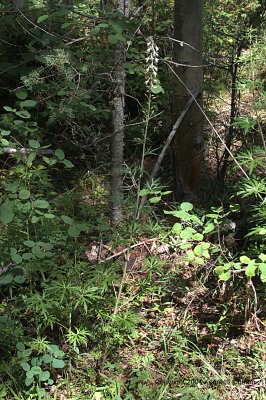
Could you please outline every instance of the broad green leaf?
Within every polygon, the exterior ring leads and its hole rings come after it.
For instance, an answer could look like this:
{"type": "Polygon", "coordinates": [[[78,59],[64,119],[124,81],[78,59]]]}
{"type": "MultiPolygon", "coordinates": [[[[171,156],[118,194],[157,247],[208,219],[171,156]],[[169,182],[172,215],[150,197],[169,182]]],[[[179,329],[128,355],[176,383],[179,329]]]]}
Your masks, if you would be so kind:
{"type": "Polygon", "coordinates": [[[26,350],[25,349],[25,346],[23,342],[20,342],[16,344],[16,346],[17,350],[22,351],[26,350]]]}
{"type": "Polygon", "coordinates": [[[54,219],[55,217],[55,215],[50,213],[46,213],[42,215],[47,219],[54,219]]]}
{"type": "Polygon", "coordinates": [[[241,269],[241,263],[233,263],[234,269],[239,270],[241,269]]]}
{"type": "Polygon", "coordinates": [[[141,191],[140,189],[139,196],[141,196],[142,197],[147,195],[150,194],[150,190],[146,189],[142,189],[141,191]]]}
{"type": "Polygon", "coordinates": [[[35,246],[35,242],[31,240],[26,240],[28,241],[24,241],[23,244],[28,247],[34,247],[35,246]]]}
{"type": "Polygon", "coordinates": [[[61,350],[57,350],[59,351],[54,352],[54,356],[57,358],[60,358],[65,356],[65,353],[61,350]]]}
{"type": "Polygon", "coordinates": [[[112,28],[112,29],[116,32],[120,34],[123,32],[124,27],[122,26],[118,23],[112,23],[110,24],[112,28]]]}
{"type": "Polygon", "coordinates": [[[191,239],[192,235],[193,235],[193,231],[190,231],[192,230],[188,228],[190,227],[183,229],[180,233],[180,238],[183,239],[191,239]]]}
{"type": "Polygon", "coordinates": [[[32,108],[36,106],[37,104],[37,102],[33,100],[26,100],[21,102],[20,103],[20,107],[23,108],[32,108]]]}
{"type": "Polygon", "coordinates": [[[49,251],[53,249],[54,247],[53,243],[43,243],[42,246],[43,247],[45,251],[49,251]]]}
{"type": "Polygon", "coordinates": [[[222,266],[216,266],[218,267],[214,268],[214,273],[219,276],[224,272],[224,267],[222,266]]]}
{"type": "Polygon", "coordinates": [[[39,246],[34,246],[32,249],[32,253],[38,258],[42,259],[45,258],[46,254],[39,246]]]}
{"type": "Polygon", "coordinates": [[[61,218],[66,224],[70,225],[74,225],[74,223],[73,219],[65,215],[62,215],[61,218]]]}
{"type": "Polygon", "coordinates": [[[202,255],[202,254],[204,250],[202,246],[200,245],[196,245],[194,249],[194,253],[199,256],[202,255]]]}
{"type": "Polygon", "coordinates": [[[26,277],[22,275],[18,275],[14,277],[14,282],[18,284],[22,284],[26,281],[26,277]]]}
{"type": "Polygon", "coordinates": [[[152,204],[156,204],[160,202],[161,198],[161,196],[155,196],[151,198],[150,197],[149,202],[152,204]]]}
{"type": "Polygon", "coordinates": [[[20,100],[24,100],[26,99],[28,95],[28,91],[24,89],[20,89],[15,92],[16,97],[20,100]]]}
{"type": "Polygon", "coordinates": [[[11,257],[12,261],[16,264],[20,264],[23,260],[21,256],[22,255],[20,255],[16,253],[14,254],[12,254],[11,257]]]}
{"type": "Polygon", "coordinates": [[[55,155],[60,161],[64,160],[65,156],[65,155],[62,149],[56,149],[54,155],[55,153],[55,155]]]}
{"type": "Polygon", "coordinates": [[[49,208],[49,203],[45,200],[43,200],[39,199],[41,200],[36,200],[34,203],[34,205],[36,208],[45,209],[49,208]]]}
{"type": "Polygon", "coordinates": [[[188,243],[184,243],[180,245],[179,244],[179,248],[185,250],[189,249],[194,245],[192,243],[186,242],[188,243]]]}
{"type": "Polygon", "coordinates": [[[1,142],[3,146],[9,146],[10,141],[9,143],[9,141],[5,139],[1,139],[1,142]]]}
{"type": "Polygon", "coordinates": [[[202,256],[206,259],[210,259],[210,255],[208,250],[203,250],[202,256]]]}
{"type": "Polygon", "coordinates": [[[54,358],[50,355],[48,354],[44,354],[46,355],[43,355],[42,359],[44,363],[51,363],[53,359],[54,358]]]}
{"type": "Polygon", "coordinates": [[[5,275],[1,275],[0,278],[0,285],[5,285],[10,284],[13,280],[13,276],[11,274],[7,274],[5,275]]]}
{"type": "Polygon", "coordinates": [[[34,149],[38,149],[40,146],[40,142],[36,140],[29,140],[29,146],[34,149]]]}
{"type": "Polygon", "coordinates": [[[5,111],[10,112],[16,112],[16,109],[14,109],[8,106],[5,106],[3,107],[5,111]]]}
{"type": "Polygon", "coordinates": [[[53,354],[59,350],[59,349],[58,345],[50,344],[49,344],[48,348],[51,353],[53,354]]]}
{"type": "Polygon", "coordinates": [[[187,250],[186,255],[187,253],[188,260],[191,261],[195,259],[195,255],[193,251],[191,250],[187,250]]]}
{"type": "Polygon", "coordinates": [[[89,231],[91,229],[91,225],[88,223],[80,223],[76,224],[77,228],[81,231],[89,231]]]}
{"type": "Polygon", "coordinates": [[[261,281],[264,283],[266,283],[266,274],[261,274],[260,277],[261,281]]]}
{"type": "Polygon", "coordinates": [[[30,196],[30,191],[26,189],[22,189],[22,191],[21,189],[19,193],[19,197],[21,200],[25,200],[29,198],[30,196]]]}
{"type": "Polygon", "coordinates": [[[108,28],[109,26],[109,24],[104,22],[102,23],[101,23],[97,26],[100,28],[108,28]]]}
{"type": "Polygon", "coordinates": [[[198,264],[203,265],[204,263],[205,262],[203,258],[199,257],[195,257],[195,262],[198,264]]]}
{"type": "Polygon", "coordinates": [[[26,386],[30,386],[34,381],[33,375],[30,379],[28,376],[25,380],[25,384],[26,386]]]}
{"type": "Polygon", "coordinates": [[[154,94],[164,93],[164,90],[161,85],[157,84],[152,86],[151,87],[151,92],[154,94]]]}
{"type": "Polygon", "coordinates": [[[23,352],[23,356],[27,357],[31,355],[33,350],[31,349],[25,349],[23,352]]]}
{"type": "Polygon", "coordinates": [[[34,161],[36,157],[36,153],[35,152],[31,152],[28,156],[27,161],[27,166],[31,167],[33,162],[34,161]]]}
{"type": "Polygon", "coordinates": [[[227,281],[229,280],[231,276],[231,272],[230,271],[226,271],[228,272],[225,272],[219,275],[219,279],[223,281],[227,281]]]}
{"type": "Polygon", "coordinates": [[[34,366],[31,368],[31,372],[35,375],[39,375],[42,371],[40,367],[38,366],[34,366]]]}
{"type": "Polygon", "coordinates": [[[24,371],[26,371],[26,372],[30,370],[30,368],[31,368],[29,364],[25,362],[21,362],[21,364],[20,364],[24,371]]]}
{"type": "Polygon", "coordinates": [[[256,271],[257,267],[254,260],[252,260],[247,266],[245,270],[245,272],[246,276],[251,277],[255,276],[256,275],[256,271]]]}
{"type": "Polygon", "coordinates": [[[14,218],[14,213],[10,207],[8,207],[5,205],[1,205],[0,208],[0,221],[5,224],[11,223],[14,218]]]}
{"type": "Polygon", "coordinates": [[[68,230],[68,234],[70,237],[77,238],[80,234],[80,230],[75,226],[69,226],[68,230]]]}
{"type": "Polygon", "coordinates": [[[30,261],[28,260],[36,259],[34,255],[31,253],[23,253],[22,256],[23,260],[30,261]]]}
{"type": "Polygon", "coordinates": [[[241,256],[240,258],[240,262],[244,264],[249,264],[250,260],[251,261],[249,257],[245,256],[241,256]]]}
{"type": "Polygon", "coordinates": [[[191,214],[193,215],[190,215],[190,220],[195,223],[201,226],[203,225],[202,221],[195,215],[191,214]]]}
{"type": "Polygon", "coordinates": [[[32,357],[31,360],[31,365],[34,366],[40,366],[41,364],[41,359],[40,361],[39,357],[32,357]]]}
{"type": "Polygon", "coordinates": [[[196,233],[192,235],[192,239],[196,240],[197,241],[202,241],[203,239],[203,235],[200,233],[196,233]]]}
{"type": "Polygon", "coordinates": [[[208,223],[205,228],[204,230],[204,234],[205,232],[206,234],[212,232],[215,228],[215,227],[213,223],[208,223]]]}
{"type": "Polygon", "coordinates": [[[69,160],[65,159],[63,160],[63,164],[64,164],[66,168],[74,168],[74,164],[69,160]]]}
{"type": "Polygon", "coordinates": [[[262,253],[259,255],[260,260],[264,262],[266,262],[266,254],[262,253]]]}
{"type": "Polygon", "coordinates": [[[181,211],[176,211],[174,215],[181,219],[185,220],[189,220],[191,217],[191,215],[187,212],[184,210],[179,210],[181,211]]]}
{"type": "Polygon", "coordinates": [[[24,119],[29,119],[31,116],[29,112],[27,111],[17,111],[15,114],[20,117],[24,119]]]}
{"type": "Polygon", "coordinates": [[[180,234],[180,233],[182,230],[182,225],[179,223],[175,223],[172,228],[172,233],[176,234],[180,234]]]}
{"type": "Polygon", "coordinates": [[[30,379],[34,377],[34,373],[31,371],[33,370],[29,370],[29,372],[28,370],[26,374],[27,378],[29,378],[30,379]]]}
{"type": "Polygon", "coordinates": [[[52,365],[54,368],[59,369],[64,368],[65,364],[65,362],[63,360],[59,359],[53,359],[52,365]]]}
{"type": "Polygon", "coordinates": [[[2,136],[6,136],[10,135],[11,131],[3,130],[2,129],[1,134],[2,136]]]}
{"type": "Polygon", "coordinates": [[[183,202],[182,204],[181,202],[180,209],[186,211],[191,211],[193,209],[193,205],[191,203],[187,202],[183,202]]]}
{"type": "Polygon", "coordinates": [[[45,14],[47,15],[40,15],[42,16],[38,17],[37,22],[37,24],[39,24],[43,22],[49,18],[49,15],[45,14]]]}
{"type": "Polygon", "coordinates": [[[42,371],[40,374],[40,379],[42,382],[47,381],[49,380],[50,376],[50,372],[46,370],[47,371],[42,371]]]}
{"type": "Polygon", "coordinates": [[[266,263],[259,263],[258,266],[261,273],[262,274],[264,274],[262,275],[266,274],[266,263]]]}
{"type": "Polygon", "coordinates": [[[116,44],[119,40],[120,42],[120,35],[116,34],[111,34],[113,35],[108,35],[108,42],[111,44],[116,44]]]}
{"type": "Polygon", "coordinates": [[[232,268],[234,264],[233,262],[227,262],[229,263],[225,263],[223,266],[224,270],[228,270],[232,268]]]}

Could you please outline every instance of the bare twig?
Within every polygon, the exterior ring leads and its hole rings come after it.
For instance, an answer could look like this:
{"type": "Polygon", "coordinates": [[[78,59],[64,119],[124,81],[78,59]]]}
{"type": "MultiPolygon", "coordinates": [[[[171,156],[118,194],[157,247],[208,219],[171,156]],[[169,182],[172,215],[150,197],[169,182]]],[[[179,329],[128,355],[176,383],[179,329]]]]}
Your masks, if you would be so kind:
{"type": "Polygon", "coordinates": [[[152,239],[147,239],[143,241],[137,243],[118,252],[112,255],[101,261],[100,262],[100,263],[104,262],[109,261],[126,253],[127,253],[127,251],[131,250],[136,247],[143,245],[146,245],[148,243],[153,242],[158,239],[156,238],[150,238],[152,239]]]}
{"type": "MultiPolygon", "coordinates": [[[[198,95],[198,92],[196,95],[190,98],[185,107],[179,116],[174,125],[172,129],[158,158],[151,174],[150,178],[151,182],[155,177],[160,167],[166,152],[168,149],[176,133],[176,132],[194,100],[198,95]]],[[[140,204],[140,208],[145,204],[147,197],[147,195],[146,195],[142,197],[140,204]]]]}
{"type": "MultiPolygon", "coordinates": [[[[209,118],[206,114],[201,106],[191,91],[174,70],[170,64],[165,60],[163,60],[172,72],[181,83],[186,89],[190,95],[194,98],[195,102],[201,111],[203,115],[218,138],[224,147],[225,149],[229,154],[232,159],[238,167],[246,179],[250,181],[250,177],[243,168],[238,161],[226,144],[224,140],[217,130],[215,128],[209,118]]],[[[259,193],[258,197],[263,201],[263,199],[261,195],[259,193]]]]}

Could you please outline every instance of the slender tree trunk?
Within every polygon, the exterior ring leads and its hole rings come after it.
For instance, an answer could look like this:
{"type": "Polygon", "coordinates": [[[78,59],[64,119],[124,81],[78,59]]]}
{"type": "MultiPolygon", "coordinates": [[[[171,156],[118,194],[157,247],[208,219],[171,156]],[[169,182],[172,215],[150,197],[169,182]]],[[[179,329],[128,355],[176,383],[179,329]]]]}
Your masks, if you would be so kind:
{"type": "MultiPolygon", "coordinates": [[[[184,108],[192,94],[197,96],[197,100],[202,106],[202,87],[203,81],[202,58],[203,13],[203,0],[175,0],[174,33],[174,62],[176,63],[175,70],[176,75],[173,104],[174,108],[174,120],[176,120],[184,108]]],[[[176,201],[193,201],[199,183],[203,136],[203,116],[195,101],[186,114],[176,134],[173,146],[174,160],[175,186],[175,195],[176,201]]]]}
{"type": "MultiPolygon", "coordinates": [[[[114,65],[112,77],[114,82],[113,105],[112,119],[113,131],[111,146],[111,219],[113,226],[118,224],[123,220],[122,199],[123,195],[122,190],[122,178],[123,158],[124,136],[125,119],[124,115],[125,91],[125,71],[124,67],[126,48],[124,42],[119,42],[115,45],[114,56],[114,65]]],[[[118,0],[117,11],[123,14],[128,17],[129,0],[118,0]]]]}
{"type": "Polygon", "coordinates": [[[230,156],[228,150],[232,150],[231,149],[235,134],[235,128],[234,123],[238,115],[239,102],[240,100],[238,97],[237,84],[238,78],[239,60],[243,47],[243,42],[240,43],[242,44],[238,44],[237,49],[233,49],[232,52],[231,63],[230,67],[231,81],[231,102],[230,117],[230,121],[228,133],[225,141],[226,145],[223,156],[221,160],[222,161],[222,165],[218,174],[218,180],[224,183],[224,182],[229,164],[229,160],[230,156]]]}

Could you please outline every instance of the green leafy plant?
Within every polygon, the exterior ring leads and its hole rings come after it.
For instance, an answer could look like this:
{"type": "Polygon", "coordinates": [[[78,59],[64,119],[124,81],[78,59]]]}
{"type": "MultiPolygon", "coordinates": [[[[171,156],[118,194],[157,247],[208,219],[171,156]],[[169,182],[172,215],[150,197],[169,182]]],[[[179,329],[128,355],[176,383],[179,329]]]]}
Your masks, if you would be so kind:
{"type": "Polygon", "coordinates": [[[21,367],[25,374],[25,386],[30,387],[30,392],[37,390],[39,397],[45,396],[45,391],[43,387],[44,383],[51,386],[54,382],[52,376],[56,370],[60,370],[65,367],[65,363],[63,359],[65,355],[63,351],[61,351],[57,345],[50,344],[49,342],[44,339],[32,342],[29,346],[22,342],[17,343],[17,357],[21,367]]]}

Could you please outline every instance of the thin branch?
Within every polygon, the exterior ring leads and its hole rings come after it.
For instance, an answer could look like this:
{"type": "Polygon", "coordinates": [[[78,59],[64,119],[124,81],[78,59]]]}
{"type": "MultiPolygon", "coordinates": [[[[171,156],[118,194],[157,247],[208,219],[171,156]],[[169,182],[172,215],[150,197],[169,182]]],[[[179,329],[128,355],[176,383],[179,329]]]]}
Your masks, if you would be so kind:
{"type": "MultiPolygon", "coordinates": [[[[218,138],[233,160],[245,177],[249,180],[251,180],[250,176],[249,176],[240,164],[231,151],[228,147],[225,142],[221,136],[215,128],[209,118],[206,114],[201,106],[196,99],[191,91],[174,70],[170,64],[165,60],[163,60],[172,72],[181,83],[186,89],[191,96],[193,97],[195,102],[201,111],[203,115],[218,138]]],[[[263,197],[259,194],[259,198],[263,201],[263,197]]]]}
{"type": "Polygon", "coordinates": [[[198,95],[199,93],[196,94],[196,95],[190,98],[185,107],[179,116],[174,125],[172,129],[158,158],[151,174],[151,179],[154,179],[160,167],[165,154],[169,147],[176,133],[176,132],[194,100],[198,95]]]}
{"type": "Polygon", "coordinates": [[[25,19],[32,25],[36,28],[51,36],[59,38],[60,36],[54,34],[48,31],[47,31],[39,26],[39,25],[36,24],[32,21],[31,21],[18,7],[17,10],[24,19],[25,19]]]}
{"type": "Polygon", "coordinates": [[[31,60],[27,60],[22,62],[21,62],[15,65],[11,66],[0,72],[0,75],[2,75],[6,72],[10,70],[18,67],[22,65],[26,64],[31,60]]]}
{"type": "Polygon", "coordinates": [[[175,42],[178,42],[182,48],[184,45],[189,47],[195,51],[199,53],[200,53],[200,51],[189,44],[183,41],[178,40],[173,38],[169,36],[167,38],[175,42]]]}
{"type": "MultiPolygon", "coordinates": [[[[175,136],[176,132],[185,116],[194,100],[198,95],[199,93],[195,94],[197,95],[191,97],[188,101],[183,110],[176,121],[170,133],[160,154],[157,159],[156,163],[154,167],[150,177],[150,181],[154,180],[155,177],[160,167],[166,152],[171,144],[171,143],[175,136]]],[[[146,196],[143,196],[140,202],[140,209],[145,203],[148,195],[144,195],[146,196]]]]}
{"type": "Polygon", "coordinates": [[[168,60],[167,62],[172,64],[176,66],[179,66],[193,68],[199,68],[208,67],[212,65],[212,64],[195,65],[185,64],[184,64],[168,60]]]}
{"type": "MultiPolygon", "coordinates": [[[[34,151],[34,149],[24,148],[26,147],[17,148],[7,147],[1,150],[4,152],[2,153],[7,154],[14,154],[16,153],[24,155],[29,154],[33,151],[34,151]]],[[[42,149],[36,152],[40,153],[38,154],[45,155],[50,155],[54,154],[54,151],[51,149],[42,149]]]]}
{"type": "Polygon", "coordinates": [[[128,251],[136,247],[152,242],[153,242],[158,239],[156,238],[150,238],[152,239],[148,239],[135,244],[120,251],[112,255],[101,261],[99,262],[102,263],[108,261],[109,261],[124,254],[128,251]]]}

